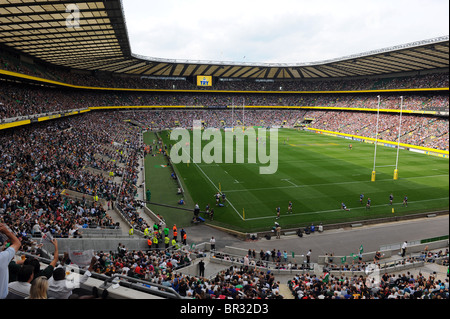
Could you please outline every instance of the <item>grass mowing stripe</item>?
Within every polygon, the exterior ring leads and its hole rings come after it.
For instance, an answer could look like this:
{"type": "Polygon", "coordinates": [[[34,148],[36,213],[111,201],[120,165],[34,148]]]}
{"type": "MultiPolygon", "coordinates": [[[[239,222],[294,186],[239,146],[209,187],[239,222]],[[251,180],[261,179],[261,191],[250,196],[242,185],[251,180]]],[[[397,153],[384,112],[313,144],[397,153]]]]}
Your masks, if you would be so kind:
{"type": "MultiPolygon", "coordinates": [[[[329,210],[313,212],[298,213],[294,213],[289,215],[282,215],[282,218],[288,217],[292,217],[300,215],[305,215],[322,214],[326,213],[344,211],[341,209],[336,209],[332,210],[329,210]]],[[[427,202],[434,201],[449,199],[449,197],[444,197],[446,198],[440,198],[425,200],[414,201],[408,202],[410,204],[427,202]]],[[[400,203],[393,203],[392,205],[388,204],[376,205],[371,206],[371,210],[373,208],[390,206],[394,206],[403,205],[400,203]]],[[[255,220],[268,219],[273,219],[276,217],[272,216],[266,216],[264,217],[248,218],[247,221],[255,220]]],[[[353,210],[366,209],[365,205],[364,207],[359,207],[350,208],[348,209],[353,210]]]]}
{"type": "MultiPolygon", "coordinates": [[[[348,148],[349,140],[302,131],[280,130],[278,171],[270,176],[258,174],[259,164],[245,163],[214,163],[209,165],[204,162],[189,166],[182,164],[176,165],[184,182],[195,200],[201,207],[212,202],[212,194],[218,191],[229,195],[227,205],[216,210],[214,220],[210,223],[246,232],[265,230],[273,225],[275,214],[275,207],[281,206],[282,210],[286,209],[288,201],[292,200],[294,207],[294,213],[302,211],[307,212],[289,215],[289,219],[280,218],[279,222],[282,227],[294,227],[311,223],[333,223],[392,216],[389,209],[382,205],[387,202],[390,192],[399,199],[407,195],[414,205],[399,209],[396,215],[402,215],[448,209],[448,159],[438,158],[401,150],[399,159],[400,179],[396,181],[392,180],[397,149],[380,147],[377,153],[377,179],[374,183],[370,181],[373,162],[373,145],[354,141],[352,150],[348,148]],[[369,215],[359,208],[353,208],[351,214],[336,214],[341,202],[347,203],[347,207],[359,206],[359,194],[364,194],[366,199],[370,197],[372,201],[372,208],[369,215]],[[288,143],[302,144],[301,148],[283,144],[283,138],[289,138],[288,143]],[[242,223],[243,210],[245,208],[246,223],[242,223]],[[228,204],[231,199],[233,208],[228,204]]],[[[205,141],[202,146],[206,146],[209,142],[205,141]]]]}
{"type": "MultiPolygon", "coordinates": [[[[187,193],[183,196],[177,195],[177,184],[171,176],[171,172],[170,168],[166,166],[167,160],[163,155],[159,154],[155,156],[149,155],[145,156],[145,184],[146,189],[150,189],[152,194],[152,201],[161,204],[176,206],[181,197],[184,197],[187,208],[193,208],[192,200],[187,193]]],[[[190,225],[192,215],[184,212],[182,214],[179,209],[158,206],[150,204],[146,204],[152,211],[162,216],[168,225],[176,224],[180,227],[185,227],[190,225]]],[[[154,132],[146,132],[144,135],[144,142],[148,145],[153,145],[152,141],[157,139],[157,138],[154,132]]]]}
{"type": "MultiPolygon", "coordinates": [[[[223,193],[220,190],[209,177],[200,167],[193,159],[190,154],[187,154],[190,158],[192,161],[196,166],[203,174],[215,189],[221,194],[223,193]]],[[[242,220],[243,218],[242,214],[241,216],[240,214],[229,200],[230,199],[226,198],[227,201],[234,210],[240,217],[242,220]]],[[[185,151],[183,147],[182,149],[184,151],[185,151]]]]}
{"type": "MultiPolygon", "coordinates": [[[[279,189],[299,188],[314,187],[320,186],[341,185],[359,183],[372,183],[370,180],[368,181],[350,181],[346,182],[330,183],[315,184],[307,185],[309,184],[302,185],[298,185],[286,186],[267,188],[249,189],[245,189],[245,191],[261,191],[279,189]]],[[[442,177],[446,177],[449,175],[432,175],[428,176],[422,176],[410,177],[402,178],[402,180],[406,180],[422,178],[442,177]]],[[[223,192],[226,193],[241,192],[244,190],[227,190],[223,192]]],[[[378,180],[378,182],[384,182],[391,181],[394,179],[387,179],[383,180],[378,180]]],[[[285,180],[288,182],[290,181],[285,180]]]]}

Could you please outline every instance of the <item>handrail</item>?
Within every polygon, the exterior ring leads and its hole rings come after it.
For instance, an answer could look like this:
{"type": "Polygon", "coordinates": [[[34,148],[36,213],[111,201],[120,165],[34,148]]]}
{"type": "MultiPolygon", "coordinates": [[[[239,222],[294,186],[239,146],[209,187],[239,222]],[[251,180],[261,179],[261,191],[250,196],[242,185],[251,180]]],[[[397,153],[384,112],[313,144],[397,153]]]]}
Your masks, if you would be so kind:
{"type": "MultiPolygon", "coordinates": [[[[282,261],[278,262],[263,260],[257,257],[258,258],[249,257],[250,265],[248,266],[253,267],[264,268],[270,270],[291,270],[288,266],[289,264],[293,265],[297,263],[298,269],[292,269],[294,270],[314,269],[316,263],[310,262],[309,264],[305,261],[301,263],[289,262],[282,261]],[[287,268],[277,268],[277,265],[282,265],[287,268]],[[257,264],[261,262],[263,264],[257,264]]],[[[228,253],[219,252],[220,256],[216,256],[216,252],[213,252],[210,256],[210,260],[215,260],[211,258],[215,258],[221,261],[230,262],[233,264],[244,265],[243,260],[244,256],[237,255],[228,253]],[[227,257],[226,256],[234,258],[228,260],[223,257],[227,257]]]]}
{"type": "Polygon", "coordinates": [[[173,288],[140,279],[118,274],[114,274],[112,277],[108,277],[104,282],[104,286],[108,288],[113,283],[116,278],[124,279],[132,282],[128,284],[121,281],[117,283],[122,286],[126,286],[139,289],[137,290],[142,290],[146,292],[159,295],[163,297],[169,298],[171,297],[175,299],[186,299],[176,292],[173,288]],[[144,286],[146,285],[154,287],[164,290],[164,293],[159,290],[155,290],[144,286]],[[142,286],[132,287],[137,283],[143,284],[142,286]]]}

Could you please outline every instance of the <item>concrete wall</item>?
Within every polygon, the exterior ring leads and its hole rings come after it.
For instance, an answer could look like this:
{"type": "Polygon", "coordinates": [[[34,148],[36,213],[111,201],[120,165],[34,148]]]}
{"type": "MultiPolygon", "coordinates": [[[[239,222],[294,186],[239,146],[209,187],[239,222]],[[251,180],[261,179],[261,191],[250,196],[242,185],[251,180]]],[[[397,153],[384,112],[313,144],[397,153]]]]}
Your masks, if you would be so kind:
{"type": "MultiPolygon", "coordinates": [[[[385,268],[379,270],[379,274],[380,274],[389,273],[387,274],[394,273],[404,271],[410,269],[414,269],[419,267],[423,267],[425,263],[424,261],[419,261],[421,262],[407,263],[409,264],[399,265],[395,265],[385,268]]],[[[371,271],[366,273],[365,271],[341,271],[331,270],[333,271],[329,271],[330,275],[339,276],[350,277],[357,276],[361,276],[365,277],[369,274],[373,274],[375,273],[371,271]]]]}
{"type": "MultiPolygon", "coordinates": [[[[236,256],[244,257],[248,254],[248,250],[234,247],[227,246],[220,252],[222,253],[231,255],[236,256]]],[[[301,255],[295,255],[293,258],[291,254],[292,253],[288,253],[288,259],[290,263],[295,264],[297,263],[298,265],[302,264],[306,262],[306,257],[301,255]]],[[[259,259],[259,255],[260,251],[259,249],[258,251],[256,251],[257,258],[255,259],[259,259]]]]}
{"type": "Polygon", "coordinates": [[[206,257],[202,258],[200,257],[193,261],[192,265],[188,266],[176,271],[176,273],[184,275],[193,276],[199,276],[199,268],[198,264],[201,259],[205,264],[205,273],[204,277],[209,278],[215,277],[218,273],[229,268],[230,264],[217,263],[212,261],[211,261],[210,257],[206,257]]]}
{"type": "MultiPolygon", "coordinates": [[[[428,247],[428,250],[432,250],[448,248],[449,244],[449,240],[442,240],[439,241],[422,244],[408,246],[406,251],[407,255],[424,251],[425,248],[428,247]]],[[[379,251],[383,254],[382,259],[390,258],[390,257],[398,255],[401,251],[401,249],[394,249],[390,250],[379,251]]],[[[362,254],[362,261],[367,262],[373,262],[374,257],[376,252],[371,252],[362,254]]],[[[326,256],[318,256],[318,264],[325,264],[326,256]]],[[[340,265],[340,259],[345,256],[333,256],[334,260],[333,263],[340,265]]],[[[379,262],[383,262],[382,260],[379,262]]]]}
{"type": "MultiPolygon", "coordinates": [[[[446,211],[441,211],[421,213],[409,215],[388,217],[355,221],[333,224],[323,224],[323,229],[324,231],[336,229],[343,229],[347,228],[350,229],[354,227],[351,225],[369,226],[367,225],[381,224],[400,221],[416,219],[423,218],[432,218],[436,216],[446,215],[450,214],[448,210],[444,210],[446,211]]],[[[291,235],[297,232],[299,228],[303,229],[307,226],[310,226],[310,224],[306,225],[302,225],[301,227],[282,229],[281,231],[281,235],[291,235]]],[[[258,238],[262,238],[266,235],[275,236],[275,233],[269,230],[256,233],[258,238]]],[[[239,237],[250,238],[250,234],[239,233],[239,237]]],[[[317,233],[317,227],[321,221],[319,220],[314,223],[317,233]]],[[[228,231],[233,234],[238,232],[228,231]]],[[[303,234],[304,237],[309,235],[303,234]]],[[[221,230],[227,231],[225,228],[221,230]]]]}
{"type": "Polygon", "coordinates": [[[101,238],[107,238],[122,237],[122,229],[111,229],[91,228],[86,228],[80,230],[81,233],[83,238],[96,238],[94,239],[101,238]]]}
{"type": "MultiPolygon", "coordinates": [[[[94,239],[84,238],[69,238],[71,239],[63,238],[57,238],[59,251],[60,253],[72,251],[82,251],[86,250],[103,251],[111,251],[109,250],[117,251],[118,243],[124,244],[128,250],[144,250],[148,249],[147,240],[136,236],[127,238],[126,237],[112,238],[98,238],[94,239]]],[[[52,244],[45,244],[43,248],[53,254],[54,249],[52,244]]]]}

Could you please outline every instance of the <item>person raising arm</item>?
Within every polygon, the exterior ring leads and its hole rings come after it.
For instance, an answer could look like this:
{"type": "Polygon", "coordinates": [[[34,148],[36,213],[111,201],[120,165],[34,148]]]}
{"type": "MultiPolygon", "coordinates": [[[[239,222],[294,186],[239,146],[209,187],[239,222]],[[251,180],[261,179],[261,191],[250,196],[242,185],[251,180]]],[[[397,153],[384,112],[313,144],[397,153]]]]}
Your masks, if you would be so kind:
{"type": "Polygon", "coordinates": [[[14,233],[10,231],[6,225],[2,223],[0,226],[0,233],[4,234],[8,239],[11,245],[5,250],[0,252],[0,299],[4,299],[8,294],[9,271],[8,266],[10,262],[14,257],[19,250],[21,246],[20,240],[16,237],[14,233]]]}
{"type": "Polygon", "coordinates": [[[40,272],[40,276],[44,276],[48,279],[52,276],[53,272],[56,267],[59,260],[59,253],[58,244],[57,240],[53,238],[51,241],[54,246],[54,250],[53,259],[49,265],[40,272]]]}

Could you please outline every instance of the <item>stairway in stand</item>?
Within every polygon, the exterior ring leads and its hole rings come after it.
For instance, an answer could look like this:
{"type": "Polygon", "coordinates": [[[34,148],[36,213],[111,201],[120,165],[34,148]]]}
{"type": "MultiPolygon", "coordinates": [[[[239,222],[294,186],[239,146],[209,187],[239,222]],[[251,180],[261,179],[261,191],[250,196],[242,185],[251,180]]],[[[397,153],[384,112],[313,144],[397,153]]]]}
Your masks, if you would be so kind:
{"type": "Polygon", "coordinates": [[[284,298],[285,299],[295,299],[287,284],[280,284],[280,293],[284,298]]]}

